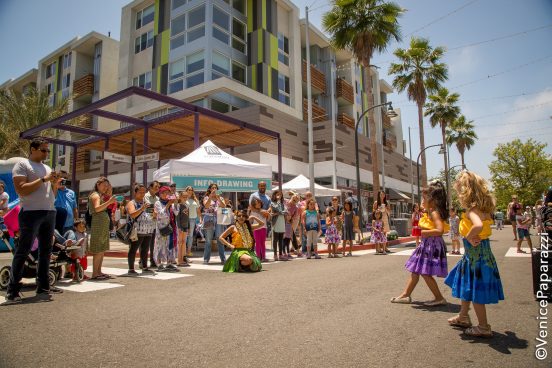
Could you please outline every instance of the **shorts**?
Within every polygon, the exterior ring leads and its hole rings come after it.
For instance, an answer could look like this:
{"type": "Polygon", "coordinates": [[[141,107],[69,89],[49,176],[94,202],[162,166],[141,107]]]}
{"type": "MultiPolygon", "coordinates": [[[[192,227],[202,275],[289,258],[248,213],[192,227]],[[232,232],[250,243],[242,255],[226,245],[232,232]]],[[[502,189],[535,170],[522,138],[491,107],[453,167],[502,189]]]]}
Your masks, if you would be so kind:
{"type": "Polygon", "coordinates": [[[509,221],[512,222],[515,226],[516,217],[515,213],[514,215],[510,215],[509,217],[509,221]]]}
{"type": "Polygon", "coordinates": [[[525,238],[529,238],[530,234],[528,229],[522,229],[518,228],[517,231],[518,237],[521,241],[522,240],[525,238]]]}

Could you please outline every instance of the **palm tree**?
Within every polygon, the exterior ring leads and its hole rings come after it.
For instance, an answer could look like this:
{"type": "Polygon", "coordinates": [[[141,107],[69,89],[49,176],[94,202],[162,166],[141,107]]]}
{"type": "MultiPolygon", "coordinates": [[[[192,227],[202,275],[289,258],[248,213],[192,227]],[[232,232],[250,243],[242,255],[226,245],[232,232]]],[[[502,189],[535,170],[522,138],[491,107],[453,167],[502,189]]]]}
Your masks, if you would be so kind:
{"type": "MultiPolygon", "coordinates": [[[[323,16],[322,24],[324,28],[331,36],[332,45],[338,49],[346,49],[353,53],[358,62],[365,68],[365,72],[370,79],[370,62],[374,53],[385,51],[387,46],[392,39],[401,41],[400,27],[398,23],[398,19],[404,11],[401,7],[394,3],[381,0],[332,0],[332,9],[323,16]]],[[[376,135],[376,128],[373,116],[370,116],[369,121],[371,135],[370,140],[372,164],[374,199],[380,189],[379,180],[379,166],[377,154],[376,135]]],[[[366,82],[368,96],[372,95],[371,83],[366,82]]],[[[360,191],[360,182],[358,185],[360,191]]]]}
{"type": "Polygon", "coordinates": [[[39,91],[35,88],[29,88],[22,94],[17,94],[10,90],[0,91],[0,158],[7,158],[15,156],[26,156],[28,152],[28,145],[22,145],[18,138],[20,133],[37,125],[46,122],[62,115],[67,112],[68,100],[64,99],[60,101],[54,106],[50,106],[49,99],[49,95],[44,91],[39,91]]]}
{"type": "MultiPolygon", "coordinates": [[[[456,105],[460,96],[458,93],[449,93],[448,89],[443,87],[438,90],[436,94],[428,96],[430,101],[425,105],[425,110],[424,115],[430,117],[430,123],[432,128],[433,128],[440,124],[441,130],[443,147],[446,147],[446,127],[450,124],[460,115],[460,108],[456,105]]],[[[444,158],[444,165],[445,173],[448,173],[448,161],[446,151],[443,156],[444,158]]],[[[448,203],[450,203],[450,195],[449,178],[446,174],[446,183],[447,187],[448,203]]]]}
{"type": "Polygon", "coordinates": [[[464,115],[461,115],[455,120],[447,127],[446,136],[446,142],[450,145],[455,144],[461,156],[462,167],[465,167],[465,162],[464,157],[465,151],[471,149],[478,137],[474,131],[474,127],[473,120],[467,121],[464,115]]]}
{"type": "MultiPolygon", "coordinates": [[[[389,74],[395,75],[393,82],[393,87],[399,92],[407,91],[408,99],[416,102],[418,109],[418,117],[420,141],[420,151],[422,152],[425,148],[423,118],[423,109],[428,93],[433,93],[439,89],[441,83],[448,79],[448,69],[446,64],[439,62],[446,50],[442,47],[431,48],[427,39],[413,37],[410,42],[409,49],[397,49],[393,54],[399,59],[399,63],[392,63],[389,69],[389,74]]],[[[422,165],[422,185],[427,186],[427,173],[425,152],[421,153],[422,165]]]]}

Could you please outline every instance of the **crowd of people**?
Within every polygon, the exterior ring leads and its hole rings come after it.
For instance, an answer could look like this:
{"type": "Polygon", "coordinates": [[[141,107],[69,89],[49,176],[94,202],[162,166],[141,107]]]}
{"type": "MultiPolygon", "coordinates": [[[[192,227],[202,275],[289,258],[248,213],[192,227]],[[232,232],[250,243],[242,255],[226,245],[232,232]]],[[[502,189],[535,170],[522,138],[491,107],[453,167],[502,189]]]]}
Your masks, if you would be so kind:
{"type": "MultiPolygon", "coordinates": [[[[91,280],[100,282],[114,277],[102,272],[103,257],[110,245],[110,234],[115,230],[129,243],[127,276],[141,275],[135,270],[136,252],[140,255],[138,265],[142,274],[149,275],[159,272],[179,272],[179,267],[189,267],[195,238],[198,234],[204,238],[203,263],[210,263],[212,247],[216,247],[224,272],[259,272],[267,259],[266,242],[270,233],[275,261],[286,261],[301,257],[320,259],[318,245],[322,232],[322,221],[326,224],[325,243],[329,258],[351,257],[355,235],[359,231],[358,204],[350,192],[342,205],[340,197],[333,197],[323,212],[312,193],[283,192],[275,189],[269,197],[266,184],[260,181],[257,191],[250,196],[247,208],[235,209],[231,200],[223,197],[216,183],[210,184],[201,199],[190,185],[179,192],[175,184],[163,185],[155,180],[147,186],[140,184],[134,186],[131,201],[115,195],[108,178],[100,177],[89,195],[84,219],[79,218],[76,194],[68,188],[67,173],[54,171],[43,163],[49,153],[48,142],[36,138],[31,142],[29,159],[17,163],[13,170],[14,185],[20,197],[19,228],[19,242],[14,254],[6,302],[19,302],[23,265],[36,238],[38,249],[37,274],[37,297],[48,297],[63,290],[49,284],[48,274],[53,238],[62,244],[69,240],[80,247],[71,254],[86,269],[86,254],[93,255],[91,280]],[[232,251],[226,258],[226,248],[232,251]]],[[[433,277],[442,277],[452,290],[452,296],[461,299],[460,313],[448,320],[451,325],[465,327],[468,335],[486,337],[493,336],[487,320],[485,305],[498,303],[504,296],[498,268],[490,246],[491,224],[495,223],[497,230],[502,230],[502,212],[495,209],[495,200],[484,179],[472,172],[461,171],[454,185],[462,209],[448,208],[446,191],[442,182],[436,181],[423,189],[421,204],[413,205],[412,234],[416,239],[416,248],[404,266],[411,274],[402,293],[391,299],[392,303],[407,304],[412,302],[412,294],[421,276],[435,298],[424,305],[431,307],[448,304],[433,277]],[[452,243],[452,254],[460,254],[460,243],[464,245],[464,253],[457,265],[448,272],[447,250],[443,237],[448,232],[452,243]],[[472,304],[479,324],[473,327],[468,312],[472,304]]],[[[552,187],[543,201],[537,201],[536,216],[532,216],[530,207],[524,212],[514,195],[506,213],[512,223],[519,250],[524,238],[532,248],[528,228],[535,226],[541,231],[552,232],[552,187]]],[[[385,193],[380,191],[372,207],[371,242],[375,244],[377,256],[389,253],[387,236],[390,230],[390,206],[385,193]]],[[[0,211],[6,211],[5,187],[0,184],[0,211]]],[[[66,268],[66,276],[74,277],[75,269],[66,268]]]]}

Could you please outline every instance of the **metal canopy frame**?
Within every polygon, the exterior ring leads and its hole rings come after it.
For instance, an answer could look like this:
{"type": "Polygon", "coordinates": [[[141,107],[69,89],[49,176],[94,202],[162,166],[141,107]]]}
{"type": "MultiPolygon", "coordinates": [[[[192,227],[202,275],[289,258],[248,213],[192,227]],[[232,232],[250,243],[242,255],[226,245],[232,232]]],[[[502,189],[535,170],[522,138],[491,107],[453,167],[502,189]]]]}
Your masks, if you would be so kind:
{"type": "MultiPolygon", "coordinates": [[[[20,139],[31,139],[48,129],[55,129],[90,136],[76,141],[71,141],[53,137],[42,137],[54,144],[72,147],[72,167],[71,171],[73,183],[76,183],[77,148],[104,141],[104,151],[108,151],[110,139],[124,134],[143,131],[143,146],[144,154],[148,152],[149,138],[148,129],[162,130],[162,127],[155,126],[180,118],[194,116],[194,148],[198,148],[200,144],[200,116],[210,117],[235,126],[237,131],[242,130],[249,130],[267,137],[277,140],[278,158],[278,180],[282,184],[282,145],[280,133],[248,123],[224,114],[185,102],[171,97],[138,87],[132,86],[76,110],[20,133],[20,139]],[[104,110],[101,108],[132,96],[133,94],[179,108],[180,110],[149,120],[145,120],[130,116],[104,110]],[[69,120],[85,115],[87,114],[128,123],[129,126],[108,132],[65,124],[69,120]]],[[[148,165],[146,161],[143,165],[143,182],[146,183],[148,165]]],[[[136,139],[132,137],[132,156],[135,157],[136,147],[136,139]]],[[[104,176],[108,175],[108,162],[104,160],[104,176]]],[[[135,174],[134,158],[131,168],[131,179],[135,174]]],[[[240,145],[232,145],[231,149],[240,145]]],[[[176,156],[179,152],[173,150],[176,156]]]]}

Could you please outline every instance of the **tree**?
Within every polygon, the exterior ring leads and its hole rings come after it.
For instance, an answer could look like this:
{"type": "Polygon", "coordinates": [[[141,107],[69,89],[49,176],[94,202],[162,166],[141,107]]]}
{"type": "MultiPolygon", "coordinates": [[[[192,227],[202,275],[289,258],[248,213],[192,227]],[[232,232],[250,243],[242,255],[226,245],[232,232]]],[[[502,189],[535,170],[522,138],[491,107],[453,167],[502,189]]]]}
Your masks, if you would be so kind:
{"type": "MultiPolygon", "coordinates": [[[[443,147],[446,147],[446,127],[455,120],[460,113],[460,109],[457,105],[459,94],[455,93],[449,94],[448,88],[440,87],[436,94],[429,95],[429,101],[425,106],[425,110],[424,115],[430,117],[430,122],[432,129],[439,125],[441,129],[443,147]]],[[[444,167],[445,171],[448,171],[448,163],[447,154],[443,154],[444,162],[444,167]]],[[[449,180],[446,177],[447,190],[450,190],[449,180]]],[[[450,204],[450,195],[448,198],[450,204]]]]}
{"type": "Polygon", "coordinates": [[[520,202],[525,205],[529,205],[533,206],[540,197],[544,190],[546,190],[552,181],[552,157],[543,151],[548,144],[539,142],[529,139],[524,143],[517,139],[511,142],[503,144],[498,144],[493,153],[496,158],[489,166],[491,174],[491,179],[497,200],[497,206],[501,208],[506,208],[510,200],[512,194],[516,194],[520,202]]]}
{"type": "Polygon", "coordinates": [[[20,143],[19,136],[20,133],[37,125],[46,122],[67,113],[68,100],[64,99],[60,101],[54,106],[50,106],[49,99],[49,95],[44,91],[39,91],[35,88],[29,88],[22,94],[17,94],[10,90],[5,90],[0,93],[0,157],[5,159],[15,156],[26,156],[28,153],[28,146],[20,143]]]}
{"type": "MultiPolygon", "coordinates": [[[[423,107],[426,101],[427,94],[437,91],[441,83],[448,79],[448,70],[446,64],[440,62],[445,50],[443,47],[438,47],[432,48],[427,39],[413,37],[410,42],[409,49],[398,48],[393,54],[399,59],[399,63],[392,63],[389,69],[389,74],[394,75],[393,86],[399,93],[406,91],[409,100],[416,102],[418,109],[418,117],[420,141],[420,152],[425,149],[423,118],[423,107]]],[[[421,154],[422,166],[422,186],[427,186],[427,172],[425,152],[421,154]]]]}
{"type": "Polygon", "coordinates": [[[463,167],[465,167],[465,160],[464,156],[466,150],[470,150],[475,143],[478,138],[474,130],[473,120],[467,121],[464,115],[461,115],[455,120],[450,125],[447,129],[446,134],[446,141],[448,145],[455,144],[461,156],[461,162],[463,167]]]}
{"type": "MultiPolygon", "coordinates": [[[[322,23],[324,28],[331,36],[331,42],[335,48],[349,50],[366,70],[370,79],[370,62],[375,52],[383,52],[392,39],[401,41],[400,28],[398,21],[404,10],[394,3],[381,0],[332,0],[332,9],[323,16],[322,23]]],[[[370,128],[370,142],[372,163],[374,198],[379,190],[379,162],[377,153],[375,121],[372,116],[369,120],[370,128]]],[[[370,82],[366,82],[368,97],[372,94],[370,82]]]]}

